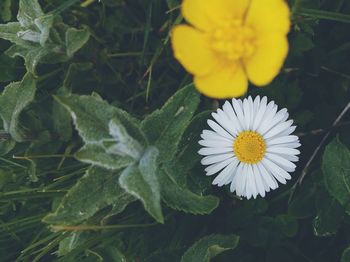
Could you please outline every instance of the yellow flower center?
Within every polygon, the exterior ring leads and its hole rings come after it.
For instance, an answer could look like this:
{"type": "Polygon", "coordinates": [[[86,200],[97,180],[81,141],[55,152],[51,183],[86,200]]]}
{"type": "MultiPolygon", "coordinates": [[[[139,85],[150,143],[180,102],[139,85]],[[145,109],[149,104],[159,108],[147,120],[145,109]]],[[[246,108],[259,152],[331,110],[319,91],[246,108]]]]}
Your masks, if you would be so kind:
{"type": "Polygon", "coordinates": [[[249,164],[255,164],[261,161],[265,155],[266,149],[266,145],[265,141],[261,135],[256,132],[252,131],[242,131],[237,137],[234,142],[233,148],[235,154],[239,161],[249,164]]]}
{"type": "Polygon", "coordinates": [[[211,47],[214,51],[223,56],[229,60],[237,60],[244,57],[249,57],[254,53],[255,49],[255,32],[251,27],[244,25],[242,20],[233,20],[228,23],[218,28],[212,32],[211,37],[211,47]]]}

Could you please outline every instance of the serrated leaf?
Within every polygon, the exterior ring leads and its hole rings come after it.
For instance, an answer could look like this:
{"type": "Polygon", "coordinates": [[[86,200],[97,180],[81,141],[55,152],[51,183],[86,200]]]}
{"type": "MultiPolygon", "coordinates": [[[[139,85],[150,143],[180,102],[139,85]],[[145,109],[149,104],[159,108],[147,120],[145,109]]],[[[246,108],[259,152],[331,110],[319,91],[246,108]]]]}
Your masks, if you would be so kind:
{"type": "Polygon", "coordinates": [[[322,170],[326,187],[331,196],[338,200],[345,208],[347,213],[350,214],[350,205],[349,207],[350,199],[350,152],[348,148],[340,142],[338,138],[335,138],[331,143],[327,145],[322,160],[322,170]]]}
{"type": "Polygon", "coordinates": [[[26,46],[31,47],[34,45],[30,43],[19,37],[17,33],[21,31],[22,29],[20,23],[16,22],[9,22],[11,23],[4,24],[0,24],[0,38],[7,40],[15,44],[17,44],[21,46],[26,46]]]}
{"type": "Polygon", "coordinates": [[[84,96],[72,95],[70,96],[59,96],[55,97],[57,101],[63,105],[70,113],[73,119],[75,126],[85,143],[102,143],[105,139],[109,140],[111,137],[109,131],[109,123],[111,119],[116,118],[121,122],[131,136],[145,146],[146,142],[144,136],[140,131],[138,126],[139,122],[124,111],[110,105],[106,102],[99,99],[93,96],[84,96]]]}
{"type": "Polygon", "coordinates": [[[163,162],[172,160],[176,152],[177,146],[183,134],[199,104],[199,93],[194,89],[193,85],[189,85],[179,91],[167,101],[165,105],[160,110],[156,110],[142,121],[141,127],[148,139],[150,143],[155,145],[160,150],[160,161],[163,162]]]}
{"type": "Polygon", "coordinates": [[[34,20],[39,17],[43,16],[44,14],[37,0],[20,0],[19,5],[19,9],[18,13],[17,18],[20,23],[22,27],[29,27],[34,24],[34,20]]]}
{"type": "Polygon", "coordinates": [[[35,95],[36,87],[36,82],[31,74],[27,73],[21,82],[12,83],[6,87],[0,97],[0,115],[3,121],[3,125],[6,132],[8,132],[15,141],[21,142],[27,139],[19,123],[19,117],[21,113],[33,100],[35,95]]]}
{"type": "Polygon", "coordinates": [[[6,55],[7,55],[13,58],[18,56],[23,58],[25,60],[25,64],[26,68],[31,74],[36,75],[36,68],[39,63],[40,62],[48,55],[50,54],[51,50],[48,48],[44,48],[40,46],[34,46],[31,48],[24,47],[17,45],[15,45],[11,47],[6,51],[6,55]]]}
{"type": "Polygon", "coordinates": [[[54,19],[54,15],[50,14],[48,15],[46,15],[36,18],[34,22],[37,27],[40,31],[40,35],[39,42],[41,46],[45,46],[46,43],[49,38],[50,32],[53,25],[54,19]]]}
{"type": "Polygon", "coordinates": [[[90,35],[89,31],[85,28],[81,29],[69,28],[66,32],[66,47],[67,57],[71,57],[86,44],[89,39],[90,35]]]}
{"type": "Polygon", "coordinates": [[[89,164],[96,165],[108,169],[113,170],[117,170],[126,167],[135,161],[132,157],[126,156],[119,156],[107,153],[105,148],[101,145],[97,144],[87,144],[79,150],[75,155],[78,160],[89,164]]]}
{"type": "Polygon", "coordinates": [[[174,209],[194,214],[209,214],[217,207],[219,203],[219,199],[214,196],[202,196],[195,194],[183,186],[180,186],[174,178],[168,173],[163,169],[158,176],[161,187],[161,191],[162,199],[168,206],[174,209]]]}
{"type": "Polygon", "coordinates": [[[199,240],[195,243],[186,251],[181,260],[181,262],[191,262],[195,261],[208,262],[211,260],[210,259],[223,252],[232,249],[236,248],[239,242],[239,236],[235,235],[209,235],[199,240]]]}
{"type": "Polygon", "coordinates": [[[68,192],[61,201],[55,212],[48,215],[42,220],[46,223],[64,225],[72,225],[80,223],[90,218],[102,209],[118,201],[123,201],[125,195],[129,195],[118,185],[118,174],[112,171],[97,167],[91,167],[86,173],[68,192]]]}
{"type": "Polygon", "coordinates": [[[132,165],[125,169],[122,173],[119,179],[119,182],[122,188],[123,188],[129,193],[133,195],[140,200],[143,204],[146,211],[159,222],[163,224],[164,220],[161,209],[160,192],[159,183],[157,177],[157,171],[158,167],[157,164],[158,150],[154,147],[149,147],[145,152],[141,159],[138,166],[132,165]]]}
{"type": "Polygon", "coordinates": [[[122,156],[129,156],[135,159],[138,160],[143,152],[143,148],[141,144],[130,136],[125,128],[117,118],[113,118],[109,123],[109,132],[113,139],[112,145],[107,148],[107,152],[111,154],[114,154],[122,156]]]}

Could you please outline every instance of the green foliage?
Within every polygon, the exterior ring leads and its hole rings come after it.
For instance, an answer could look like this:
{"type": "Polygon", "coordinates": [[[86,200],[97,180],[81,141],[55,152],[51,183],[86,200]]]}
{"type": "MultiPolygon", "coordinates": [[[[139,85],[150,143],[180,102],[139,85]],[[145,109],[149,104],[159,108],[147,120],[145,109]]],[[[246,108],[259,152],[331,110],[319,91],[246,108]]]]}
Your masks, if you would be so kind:
{"type": "Polygon", "coordinates": [[[115,214],[123,211],[128,204],[134,200],[132,196],[125,192],[118,184],[117,178],[114,172],[104,169],[96,167],[91,167],[79,181],[79,182],[70,189],[61,201],[55,212],[48,215],[43,219],[44,222],[52,224],[65,225],[73,225],[88,220],[100,210],[115,203],[118,205],[118,210],[114,209],[115,214]]]}
{"type": "Polygon", "coordinates": [[[228,236],[222,235],[211,235],[201,239],[195,243],[188,249],[180,261],[184,262],[197,261],[202,261],[209,262],[210,259],[227,250],[236,248],[239,241],[239,237],[235,235],[228,236]]]}
{"type": "Polygon", "coordinates": [[[21,142],[27,139],[25,132],[21,126],[19,122],[19,118],[21,113],[33,100],[35,95],[36,89],[36,82],[32,75],[28,73],[21,82],[17,82],[9,84],[2,93],[0,97],[0,102],[1,106],[0,111],[0,115],[3,121],[3,125],[6,132],[8,132],[15,141],[21,142]]]}
{"type": "Polygon", "coordinates": [[[238,198],[225,187],[212,186],[212,177],[206,177],[198,155],[200,134],[207,127],[211,112],[224,103],[201,96],[193,86],[191,78],[175,60],[169,40],[173,26],[181,22],[180,1],[104,0],[99,1],[61,0],[2,0],[0,4],[0,127],[0,247],[1,261],[170,261],[269,261],[350,261],[349,216],[350,191],[349,186],[350,141],[349,112],[344,114],[335,127],[331,125],[348,104],[350,95],[349,34],[350,1],[304,1],[290,0],[292,23],[289,39],[289,55],[279,76],[266,88],[249,87],[248,95],[266,95],[281,108],[285,107],[296,124],[302,145],[300,159],[291,181],[261,198],[247,200],[238,198]],[[315,158],[308,163],[317,147],[321,148],[315,158]],[[323,138],[329,131],[329,137],[320,145],[323,138]],[[300,176],[306,173],[300,184],[300,176]]]}
{"type": "Polygon", "coordinates": [[[348,148],[344,145],[336,138],[326,148],[325,152],[323,156],[322,165],[322,169],[326,186],[330,194],[331,195],[340,202],[340,204],[344,206],[345,210],[350,214],[350,208],[349,204],[350,198],[350,152],[348,148]]]}

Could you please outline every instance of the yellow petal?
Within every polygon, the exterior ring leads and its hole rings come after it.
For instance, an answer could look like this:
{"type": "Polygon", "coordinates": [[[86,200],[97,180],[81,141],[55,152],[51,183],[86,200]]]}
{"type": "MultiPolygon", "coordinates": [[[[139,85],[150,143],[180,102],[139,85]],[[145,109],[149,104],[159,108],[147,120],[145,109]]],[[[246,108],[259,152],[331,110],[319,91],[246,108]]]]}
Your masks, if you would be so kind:
{"type": "Polygon", "coordinates": [[[279,34],[269,34],[271,35],[266,35],[258,39],[255,53],[251,57],[244,59],[244,65],[250,81],[257,86],[261,86],[269,84],[276,76],[279,72],[288,53],[288,41],[285,35],[279,34]]]}
{"type": "Polygon", "coordinates": [[[172,44],[175,56],[185,68],[189,72],[196,75],[204,75],[209,73],[216,64],[217,60],[211,49],[209,45],[209,40],[204,33],[197,30],[192,27],[185,25],[179,25],[174,28],[172,32],[172,44]]]}
{"type": "Polygon", "coordinates": [[[218,25],[229,22],[230,20],[235,19],[243,18],[249,4],[249,0],[184,0],[182,4],[182,13],[185,19],[190,23],[199,29],[205,31],[209,31],[214,28],[218,25]]]}
{"type": "Polygon", "coordinates": [[[286,34],[289,32],[290,26],[290,17],[289,8],[285,0],[252,0],[248,10],[246,20],[246,24],[253,27],[256,31],[268,33],[278,32],[286,34]]]}
{"type": "Polygon", "coordinates": [[[241,65],[237,64],[229,67],[227,66],[222,66],[216,70],[209,74],[205,76],[195,76],[194,81],[196,88],[203,94],[209,97],[221,99],[227,98],[238,97],[246,93],[248,86],[248,80],[243,69],[241,65]]]}

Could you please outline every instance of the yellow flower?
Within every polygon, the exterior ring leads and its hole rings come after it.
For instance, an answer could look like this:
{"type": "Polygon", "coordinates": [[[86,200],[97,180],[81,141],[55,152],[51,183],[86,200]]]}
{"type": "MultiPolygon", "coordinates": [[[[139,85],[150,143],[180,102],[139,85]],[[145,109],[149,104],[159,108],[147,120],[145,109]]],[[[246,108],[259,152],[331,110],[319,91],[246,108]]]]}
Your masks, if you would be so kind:
{"type": "Polygon", "coordinates": [[[182,6],[182,13],[184,17],[191,25],[179,25],[174,28],[172,34],[172,43],[175,56],[185,68],[188,71],[194,75],[194,82],[198,90],[209,97],[220,98],[225,98],[241,96],[248,90],[248,78],[255,86],[261,86],[269,84],[279,72],[288,52],[288,43],[287,36],[290,26],[289,9],[284,0],[184,0],[182,6]]]}

